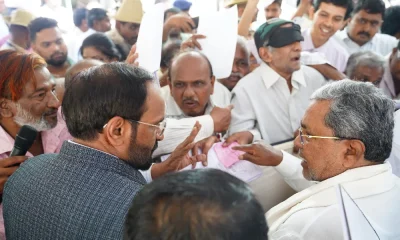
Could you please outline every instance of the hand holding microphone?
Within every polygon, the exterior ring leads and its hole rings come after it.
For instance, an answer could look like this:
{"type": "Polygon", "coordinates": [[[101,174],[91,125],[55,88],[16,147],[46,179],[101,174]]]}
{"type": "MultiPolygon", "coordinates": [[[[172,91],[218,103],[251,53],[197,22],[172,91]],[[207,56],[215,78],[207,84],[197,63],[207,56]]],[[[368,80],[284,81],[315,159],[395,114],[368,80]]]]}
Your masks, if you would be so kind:
{"type": "Polygon", "coordinates": [[[0,193],[4,192],[3,191],[4,185],[8,179],[8,177],[12,175],[18,168],[21,163],[29,158],[25,155],[28,150],[32,145],[37,136],[37,132],[34,128],[24,125],[20,130],[16,136],[14,146],[8,158],[0,159],[0,193]]]}

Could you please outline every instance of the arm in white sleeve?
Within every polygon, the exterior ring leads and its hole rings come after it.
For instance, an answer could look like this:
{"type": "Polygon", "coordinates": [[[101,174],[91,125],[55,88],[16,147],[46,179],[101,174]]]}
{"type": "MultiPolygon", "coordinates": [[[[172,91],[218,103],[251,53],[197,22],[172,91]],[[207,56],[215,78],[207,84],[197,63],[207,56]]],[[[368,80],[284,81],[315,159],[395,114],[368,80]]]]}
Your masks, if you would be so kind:
{"type": "Polygon", "coordinates": [[[277,166],[275,168],[282,176],[288,185],[292,187],[295,190],[299,192],[315,184],[316,184],[316,182],[310,181],[304,178],[303,174],[302,173],[303,169],[301,165],[301,159],[298,158],[284,151],[282,151],[283,155],[283,159],[281,163],[277,166]]]}
{"type": "Polygon", "coordinates": [[[259,130],[256,125],[256,118],[254,110],[252,105],[246,92],[242,89],[234,89],[232,93],[232,98],[231,103],[234,107],[232,110],[232,115],[230,127],[228,131],[229,136],[235,133],[239,132],[248,131],[253,134],[253,141],[261,140],[262,138],[261,134],[259,130]]]}
{"type": "Polygon", "coordinates": [[[158,143],[158,147],[153,154],[153,158],[163,155],[169,154],[175,150],[175,148],[189,136],[197,120],[201,125],[201,129],[196,137],[195,142],[199,141],[208,137],[212,136],[214,132],[214,121],[210,115],[205,115],[203,116],[195,117],[179,119],[167,119],[166,126],[164,133],[164,139],[158,143]]]}
{"type": "Polygon", "coordinates": [[[142,174],[146,181],[148,183],[152,182],[153,178],[152,180],[151,170],[153,166],[153,165],[147,170],[143,170],[145,171],[140,170],[138,171],[142,174]]]}

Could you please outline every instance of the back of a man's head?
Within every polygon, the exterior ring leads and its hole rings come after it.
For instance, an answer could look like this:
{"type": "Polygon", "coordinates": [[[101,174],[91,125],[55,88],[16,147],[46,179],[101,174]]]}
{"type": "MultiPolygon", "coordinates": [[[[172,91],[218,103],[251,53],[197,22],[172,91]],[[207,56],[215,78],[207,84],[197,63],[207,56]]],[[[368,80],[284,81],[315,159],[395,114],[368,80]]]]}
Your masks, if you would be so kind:
{"type": "Polygon", "coordinates": [[[37,18],[32,21],[31,22],[28,27],[30,34],[30,36],[31,42],[35,42],[36,38],[36,34],[40,32],[44,29],[53,28],[58,27],[58,24],[56,20],[48,18],[40,17],[41,18],[37,18]]]}
{"type": "Polygon", "coordinates": [[[67,125],[69,133],[75,138],[86,141],[92,141],[98,139],[98,133],[102,131],[105,124],[112,118],[118,116],[127,119],[139,121],[143,113],[146,111],[145,104],[147,97],[147,83],[152,81],[153,77],[146,70],[123,63],[111,63],[91,68],[81,72],[70,80],[66,89],[62,105],[62,109],[67,125]]]}
{"type": "Polygon", "coordinates": [[[266,222],[263,209],[246,183],[224,172],[213,169],[205,169],[201,170],[190,170],[164,176],[145,186],[136,196],[126,218],[124,240],[167,240],[171,239],[178,240],[207,240],[212,239],[225,240],[237,240],[242,239],[263,240],[267,239],[268,228],[266,222]]]}
{"type": "Polygon", "coordinates": [[[78,8],[74,10],[73,17],[74,25],[79,28],[82,24],[84,20],[86,20],[88,12],[89,11],[85,8],[78,8]]]}
{"type": "Polygon", "coordinates": [[[353,10],[353,0],[313,0],[313,4],[315,12],[317,12],[319,9],[322,3],[331,4],[332,4],[337,7],[341,7],[346,9],[345,17],[344,18],[345,20],[349,18],[351,13],[353,10]]]}

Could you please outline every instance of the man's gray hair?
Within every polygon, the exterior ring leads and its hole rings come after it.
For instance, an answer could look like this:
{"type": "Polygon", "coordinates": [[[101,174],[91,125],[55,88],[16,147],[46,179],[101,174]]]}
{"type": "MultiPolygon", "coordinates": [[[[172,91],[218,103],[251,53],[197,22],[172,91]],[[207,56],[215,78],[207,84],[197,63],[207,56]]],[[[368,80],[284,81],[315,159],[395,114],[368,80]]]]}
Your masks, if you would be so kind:
{"type": "Polygon", "coordinates": [[[240,47],[245,53],[248,58],[250,57],[250,52],[249,48],[247,44],[247,40],[242,36],[238,36],[237,39],[237,45],[241,46],[240,47]]]}
{"type": "Polygon", "coordinates": [[[325,117],[325,125],[333,130],[335,136],[348,139],[357,139],[363,142],[366,148],[364,158],[369,161],[376,162],[383,162],[388,158],[391,152],[393,136],[394,120],[394,102],[389,98],[379,89],[372,84],[368,83],[353,81],[347,79],[329,84],[319,89],[312,95],[311,99],[318,101],[326,100],[331,101],[330,110],[325,117]]]}
{"type": "Polygon", "coordinates": [[[383,57],[371,51],[360,51],[362,52],[357,52],[351,55],[348,60],[347,65],[345,72],[348,77],[352,79],[354,72],[358,66],[365,66],[371,68],[384,68],[385,60],[383,57]]]}

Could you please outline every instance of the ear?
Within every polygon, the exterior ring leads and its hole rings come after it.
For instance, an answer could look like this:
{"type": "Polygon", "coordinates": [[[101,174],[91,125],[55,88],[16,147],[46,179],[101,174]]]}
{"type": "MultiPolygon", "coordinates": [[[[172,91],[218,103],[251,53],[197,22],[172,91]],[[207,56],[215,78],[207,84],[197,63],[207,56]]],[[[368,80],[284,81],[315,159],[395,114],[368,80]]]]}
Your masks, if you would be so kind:
{"type": "Polygon", "coordinates": [[[315,9],[312,5],[309,9],[309,12],[308,12],[310,20],[313,20],[314,18],[315,13],[315,9]]]}
{"type": "Polygon", "coordinates": [[[10,104],[13,103],[9,100],[4,98],[1,98],[0,101],[0,114],[1,118],[10,118],[14,116],[12,112],[12,109],[10,104]]]}
{"type": "Polygon", "coordinates": [[[110,119],[106,126],[103,130],[103,134],[105,138],[106,141],[111,145],[115,147],[123,145],[127,140],[128,139],[130,139],[131,134],[132,130],[131,125],[128,121],[122,118],[117,116],[110,119]]]}
{"type": "Polygon", "coordinates": [[[262,60],[267,63],[270,63],[272,60],[271,54],[268,49],[267,47],[261,47],[259,50],[259,55],[262,60]]]}
{"type": "Polygon", "coordinates": [[[365,146],[363,142],[359,140],[345,140],[344,143],[347,147],[346,151],[344,155],[344,159],[343,166],[347,169],[354,168],[360,161],[364,159],[365,151],[365,146]]]}
{"type": "Polygon", "coordinates": [[[214,88],[215,80],[215,76],[213,76],[212,75],[211,80],[212,89],[211,94],[215,93],[214,92],[214,88]]]}

